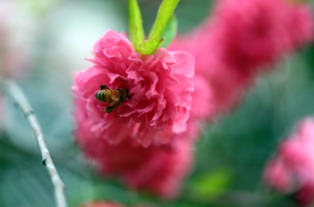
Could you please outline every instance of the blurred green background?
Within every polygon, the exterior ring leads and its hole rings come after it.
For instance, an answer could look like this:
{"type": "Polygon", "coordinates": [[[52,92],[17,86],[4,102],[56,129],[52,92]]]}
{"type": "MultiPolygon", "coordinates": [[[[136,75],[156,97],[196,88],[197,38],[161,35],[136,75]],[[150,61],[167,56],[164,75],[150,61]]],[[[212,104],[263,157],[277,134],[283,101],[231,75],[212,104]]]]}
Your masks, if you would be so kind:
{"type": "MultiPolygon", "coordinates": [[[[274,152],[278,143],[293,130],[295,123],[305,116],[314,115],[314,48],[310,44],[298,52],[280,61],[273,72],[258,78],[255,85],[249,89],[242,101],[229,113],[219,118],[204,128],[202,136],[196,146],[196,157],[193,170],[184,183],[181,196],[177,200],[167,201],[127,190],[117,181],[104,179],[98,176],[92,167],[85,161],[73,139],[72,133],[74,126],[73,116],[73,98],[71,92],[74,72],[89,67],[89,63],[83,59],[91,56],[91,50],[95,41],[109,28],[119,31],[127,31],[128,19],[127,0],[92,0],[88,1],[78,0],[25,0],[23,1],[12,1],[16,10],[7,17],[15,23],[14,32],[22,35],[27,43],[27,50],[30,57],[25,67],[27,72],[16,80],[24,91],[34,109],[41,124],[54,161],[66,186],[66,194],[69,206],[78,206],[83,203],[94,200],[115,200],[123,204],[132,205],[139,203],[146,203],[155,206],[194,207],[202,206],[219,207],[254,206],[269,207],[285,207],[296,206],[292,201],[274,193],[263,185],[262,172],[265,164],[274,152]]],[[[9,98],[4,97],[4,109],[1,115],[0,138],[0,207],[49,207],[54,206],[53,186],[46,170],[41,164],[41,156],[32,132],[25,119],[9,98]]],[[[181,0],[176,12],[180,33],[189,31],[207,17],[212,2],[207,0],[181,0]]],[[[139,0],[143,15],[146,31],[152,25],[160,0],[139,0]]]]}

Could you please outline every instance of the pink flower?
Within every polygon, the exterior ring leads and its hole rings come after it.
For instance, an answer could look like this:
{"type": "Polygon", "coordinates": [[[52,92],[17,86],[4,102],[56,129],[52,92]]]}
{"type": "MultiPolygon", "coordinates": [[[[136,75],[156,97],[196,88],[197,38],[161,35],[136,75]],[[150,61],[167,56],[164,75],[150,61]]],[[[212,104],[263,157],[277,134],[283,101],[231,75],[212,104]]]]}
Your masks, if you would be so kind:
{"type": "Polygon", "coordinates": [[[127,137],[130,139],[135,139],[143,145],[147,146],[152,142],[162,143],[170,141],[172,136],[186,131],[187,125],[187,120],[189,119],[192,102],[194,67],[194,62],[192,56],[185,52],[169,52],[163,48],[158,49],[153,55],[141,57],[139,53],[135,52],[129,40],[124,36],[113,31],[109,30],[94,46],[94,58],[91,60],[94,65],[77,75],[73,89],[76,99],[80,99],[79,110],[86,111],[86,118],[90,120],[92,130],[96,136],[111,143],[118,143],[127,137]],[[122,89],[129,91],[128,98],[113,109],[111,113],[104,112],[109,105],[96,99],[95,95],[100,89],[100,85],[104,85],[113,90],[122,89]]]}
{"type": "Polygon", "coordinates": [[[296,197],[297,200],[300,204],[300,206],[305,207],[307,207],[313,204],[314,196],[314,187],[313,183],[304,183],[298,190],[296,197]]]}
{"type": "Polygon", "coordinates": [[[76,139],[87,157],[96,163],[103,175],[118,177],[128,186],[135,189],[152,193],[162,197],[169,198],[174,197],[179,191],[181,182],[188,172],[191,164],[193,153],[193,146],[191,140],[183,137],[179,140],[178,138],[169,144],[157,145],[151,145],[145,148],[134,140],[128,137],[117,144],[111,146],[104,138],[95,137],[91,127],[92,121],[86,118],[85,113],[78,112],[77,123],[78,127],[76,131],[76,139]]]}
{"type": "Polygon", "coordinates": [[[184,139],[195,140],[199,138],[201,134],[203,124],[209,119],[207,118],[213,114],[214,114],[214,107],[212,98],[212,92],[210,89],[208,82],[202,76],[198,75],[197,74],[194,78],[195,82],[194,88],[195,86],[195,88],[192,94],[192,97],[193,101],[190,113],[190,117],[187,123],[187,130],[184,132],[180,134],[176,135],[177,139],[184,139]]]}
{"type": "Polygon", "coordinates": [[[311,11],[309,5],[305,4],[294,4],[286,0],[220,0],[215,4],[213,15],[191,33],[184,36],[179,36],[173,43],[170,48],[174,50],[184,50],[192,54],[195,59],[195,70],[196,76],[201,76],[207,80],[209,88],[211,100],[211,111],[208,118],[210,119],[222,112],[224,112],[234,106],[242,96],[246,89],[250,87],[261,70],[269,69],[277,61],[281,58],[294,50],[299,46],[313,39],[313,20],[311,11]]]}
{"type": "Polygon", "coordinates": [[[313,36],[313,19],[309,4],[292,3],[287,0],[223,0],[218,2],[211,25],[213,35],[217,35],[216,39],[223,54],[222,61],[237,67],[243,71],[248,70],[254,70],[258,69],[262,66],[267,66],[271,65],[280,58],[295,49],[302,44],[311,40],[313,36]]]}
{"type": "Polygon", "coordinates": [[[281,192],[285,193],[289,192],[296,191],[296,197],[303,206],[307,206],[314,201],[314,119],[308,118],[299,123],[296,133],[290,137],[281,144],[279,148],[278,153],[273,159],[266,167],[265,176],[269,184],[277,189],[281,192]]]}
{"type": "Polygon", "coordinates": [[[117,177],[128,186],[137,190],[149,192],[165,198],[171,198],[176,196],[180,189],[181,183],[189,171],[193,157],[193,141],[200,133],[202,121],[210,111],[210,92],[206,81],[200,76],[190,78],[191,74],[179,74],[175,71],[186,65],[190,65],[191,59],[185,52],[178,57],[178,53],[168,53],[163,49],[159,49],[154,57],[147,57],[147,62],[134,58],[138,54],[133,51],[129,43],[124,37],[109,30],[101,42],[110,48],[119,43],[119,54],[99,48],[100,44],[96,44],[95,51],[105,51],[95,56],[93,62],[97,65],[80,74],[76,80],[76,85],[73,90],[76,95],[75,106],[76,127],[75,136],[77,141],[87,158],[96,163],[103,175],[117,177]],[[131,98],[114,109],[110,114],[102,112],[106,104],[95,99],[95,94],[99,88],[100,84],[113,84],[112,88],[125,87],[131,92],[131,98]],[[163,122],[170,118],[180,115],[180,111],[174,111],[179,114],[161,115],[168,112],[167,108],[163,109],[158,116],[153,114],[155,109],[151,106],[148,111],[144,108],[152,105],[157,107],[160,99],[168,105],[174,103],[178,106],[184,104],[188,109],[189,116],[184,119],[184,130],[179,130],[174,133],[172,129],[163,126],[163,122]],[[175,68],[173,77],[167,77],[167,70],[160,74],[148,69],[141,71],[141,64],[148,65],[157,65],[162,55],[168,54],[157,68],[162,69],[169,65],[169,69],[175,68]],[[151,131],[146,136],[144,141],[150,139],[161,139],[164,141],[155,141],[150,145],[134,138],[139,132],[139,124],[151,131]],[[150,117],[159,116],[161,120],[156,119],[156,125],[158,122],[160,128],[155,129],[151,126],[146,126],[150,117]],[[114,59],[101,57],[108,53],[115,54],[114,59]],[[132,94],[132,90],[138,90],[139,84],[144,90],[132,94]],[[109,73],[108,69],[121,67],[121,71],[117,70],[109,73]],[[119,138],[114,143],[108,142],[108,138],[119,138]],[[149,77],[160,77],[152,82],[149,77]],[[112,128],[100,129],[106,124],[112,128]],[[149,58],[157,59],[152,64],[149,58]],[[195,92],[191,82],[195,81],[195,92]],[[174,88],[178,81],[179,89],[174,88]],[[173,57],[178,60],[175,64],[173,57]],[[151,87],[155,90],[147,91],[151,87]],[[162,89],[163,93],[156,93],[162,89]],[[172,89],[174,93],[170,96],[172,89]],[[118,62],[121,66],[116,66],[118,62]],[[138,111],[138,106],[142,111],[138,111]],[[184,60],[185,55],[188,59],[184,60]]]}
{"type": "Polygon", "coordinates": [[[295,135],[291,136],[289,139],[282,143],[279,149],[280,155],[285,159],[285,163],[295,170],[299,176],[308,181],[314,184],[314,119],[309,118],[302,121],[299,125],[295,135]]]}
{"type": "Polygon", "coordinates": [[[276,159],[270,161],[267,166],[264,173],[268,183],[269,183],[281,192],[285,193],[289,193],[293,184],[292,174],[290,170],[281,159],[276,159]]]}
{"type": "Polygon", "coordinates": [[[252,83],[252,75],[243,74],[239,68],[229,65],[225,62],[221,61],[221,55],[216,47],[219,42],[211,37],[213,36],[210,30],[205,30],[206,27],[201,27],[193,33],[188,35],[179,37],[171,44],[170,49],[173,50],[184,50],[192,54],[195,59],[195,77],[201,79],[203,83],[203,86],[197,89],[195,85],[195,95],[199,100],[203,100],[208,104],[207,108],[199,107],[193,97],[193,105],[195,105],[195,110],[201,110],[199,109],[208,110],[202,114],[207,116],[203,117],[206,120],[211,120],[221,113],[225,111],[235,104],[244,92],[244,89],[248,88],[252,83]]]}
{"type": "MultiPolygon", "coordinates": [[[[87,157],[96,163],[103,175],[116,177],[120,179],[128,186],[135,189],[152,193],[162,197],[169,198],[176,196],[180,189],[181,183],[189,171],[193,156],[193,140],[199,135],[202,119],[210,108],[209,96],[207,84],[201,77],[192,78],[192,74],[178,73],[179,67],[193,65],[190,57],[185,53],[168,53],[163,49],[159,49],[154,57],[147,57],[147,62],[134,58],[139,55],[133,51],[129,42],[122,36],[109,30],[101,41],[109,48],[117,47],[114,42],[121,47],[118,54],[109,50],[99,49],[100,44],[96,43],[95,50],[96,57],[92,61],[97,65],[78,75],[73,91],[76,95],[75,105],[76,127],[75,136],[78,143],[87,157]],[[130,91],[131,99],[123,102],[109,114],[102,111],[106,105],[95,99],[95,94],[99,88],[99,84],[114,84],[113,88],[119,87],[125,87],[130,91]],[[162,115],[168,108],[163,109],[158,116],[150,114],[155,113],[153,106],[146,111],[145,107],[152,105],[158,107],[158,101],[164,102],[169,108],[173,102],[178,106],[189,106],[188,117],[184,119],[184,130],[180,130],[175,133],[170,128],[163,129],[163,121],[167,121],[172,116],[176,117],[180,115],[180,111],[173,111],[177,114],[162,115]],[[153,140],[154,144],[143,146],[143,142],[139,142],[135,137],[139,130],[139,125],[148,124],[148,118],[159,116],[161,120],[156,119],[156,124],[159,123],[162,127],[155,129],[149,125],[147,130],[151,131],[145,139],[152,139],[158,135],[163,141],[153,140]],[[115,54],[114,58],[103,59],[102,55],[108,53],[115,54]],[[111,136],[119,138],[113,144],[107,140],[111,136]],[[132,95],[132,90],[138,90],[139,85],[144,90],[132,95]],[[98,129],[108,122],[112,128],[98,129]],[[122,69],[109,72],[109,69],[122,67],[122,69]],[[145,64],[147,71],[138,70],[145,64]],[[166,76],[170,69],[175,69],[171,75],[166,76]],[[194,80],[197,91],[193,92],[193,82],[194,80]],[[161,74],[157,71],[169,67],[161,74]],[[149,77],[159,77],[150,81],[149,77]],[[149,59],[158,59],[151,63],[149,59]],[[175,84],[179,84],[179,88],[175,89],[175,84]],[[163,57],[162,63],[157,62],[163,57]],[[162,89],[163,93],[156,93],[162,89]],[[146,104],[142,106],[141,100],[146,104]],[[130,107],[134,107],[134,113],[130,107]],[[195,102],[191,103],[192,97],[195,102]],[[149,86],[153,88],[150,92],[149,86]],[[137,110],[138,106],[142,112],[137,110]],[[157,72],[152,69],[156,68],[157,72]]],[[[173,129],[173,123],[168,123],[173,129]]]]}
{"type": "Polygon", "coordinates": [[[192,94],[193,103],[192,104],[190,115],[190,119],[205,120],[209,115],[213,113],[213,93],[210,86],[210,82],[209,84],[204,77],[198,74],[196,74],[194,78],[194,90],[192,94]]]}

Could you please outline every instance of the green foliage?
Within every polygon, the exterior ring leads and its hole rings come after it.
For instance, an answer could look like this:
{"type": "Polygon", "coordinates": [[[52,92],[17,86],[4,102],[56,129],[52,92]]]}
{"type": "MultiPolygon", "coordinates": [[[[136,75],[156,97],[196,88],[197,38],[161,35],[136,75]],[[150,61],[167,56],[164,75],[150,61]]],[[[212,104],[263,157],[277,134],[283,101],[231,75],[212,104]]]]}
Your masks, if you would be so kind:
{"type": "Polygon", "coordinates": [[[138,5],[137,0],[129,0],[129,15],[130,13],[129,22],[130,20],[129,26],[131,41],[136,51],[143,55],[150,55],[154,53],[157,48],[161,46],[161,45],[165,38],[168,41],[164,44],[167,46],[175,35],[176,29],[176,22],[173,18],[173,13],[175,9],[179,2],[179,0],[163,0],[159,8],[156,19],[151,30],[147,40],[144,39],[144,33],[143,26],[140,9],[138,5]],[[170,31],[164,31],[168,29],[170,31]],[[173,19],[172,21],[169,20],[173,19]]]}
{"type": "Polygon", "coordinates": [[[230,171],[225,169],[216,169],[207,172],[203,172],[196,177],[191,180],[189,189],[188,190],[192,195],[198,199],[203,200],[214,199],[218,197],[224,193],[226,188],[229,186],[232,179],[230,173],[230,171]]]}
{"type": "Polygon", "coordinates": [[[314,76],[314,44],[311,44],[309,45],[304,48],[303,47],[302,53],[306,63],[307,63],[310,68],[312,68],[312,76],[314,76]]]}
{"type": "Polygon", "coordinates": [[[141,50],[142,45],[144,44],[145,34],[144,32],[142,19],[140,9],[137,0],[129,0],[129,28],[130,38],[133,45],[135,49],[135,51],[140,52],[141,50]]]}
{"type": "Polygon", "coordinates": [[[156,19],[150,32],[147,45],[147,50],[144,51],[148,53],[146,54],[152,54],[157,48],[161,43],[163,40],[163,34],[165,29],[173,15],[175,9],[179,2],[179,0],[163,0],[163,1],[159,8],[156,19]]]}
{"type": "Polygon", "coordinates": [[[162,33],[163,35],[164,30],[172,16],[173,16],[173,13],[176,7],[179,2],[179,0],[164,0],[160,6],[158,11],[156,19],[149,36],[149,40],[161,38],[162,33]]]}

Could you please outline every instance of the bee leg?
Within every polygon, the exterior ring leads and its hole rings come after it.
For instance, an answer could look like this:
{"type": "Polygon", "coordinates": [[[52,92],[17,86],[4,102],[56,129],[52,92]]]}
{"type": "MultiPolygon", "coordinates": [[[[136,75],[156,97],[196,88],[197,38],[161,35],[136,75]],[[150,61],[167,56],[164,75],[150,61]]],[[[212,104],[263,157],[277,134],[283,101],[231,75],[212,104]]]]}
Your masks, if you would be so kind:
{"type": "Polygon", "coordinates": [[[101,83],[100,88],[101,90],[108,89],[110,89],[108,87],[102,84],[101,83]]]}
{"type": "Polygon", "coordinates": [[[107,113],[111,113],[113,111],[114,107],[115,106],[110,106],[105,109],[107,113]]]}
{"type": "Polygon", "coordinates": [[[120,97],[119,100],[120,102],[124,102],[126,100],[122,97],[120,97]]]}
{"type": "Polygon", "coordinates": [[[119,105],[119,103],[121,102],[117,101],[113,103],[112,104],[112,105],[106,108],[106,112],[109,113],[111,113],[114,108],[119,105]]]}

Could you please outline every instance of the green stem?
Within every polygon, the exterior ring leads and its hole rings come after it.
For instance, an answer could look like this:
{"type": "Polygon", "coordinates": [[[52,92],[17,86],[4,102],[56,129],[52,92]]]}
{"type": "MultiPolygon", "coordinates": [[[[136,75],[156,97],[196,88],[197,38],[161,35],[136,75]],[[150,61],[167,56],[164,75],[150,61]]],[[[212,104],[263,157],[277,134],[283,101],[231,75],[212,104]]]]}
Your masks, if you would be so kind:
{"type": "Polygon", "coordinates": [[[163,0],[163,1],[159,8],[156,19],[153,26],[149,36],[149,40],[147,41],[152,41],[162,37],[162,35],[169,21],[173,15],[175,9],[179,2],[179,0],[163,0]]]}
{"type": "Polygon", "coordinates": [[[142,55],[146,55],[144,54],[150,55],[154,53],[164,40],[164,32],[169,22],[173,15],[174,11],[178,4],[180,0],[163,0],[159,8],[156,19],[149,35],[148,40],[145,40],[145,36],[143,27],[141,14],[139,6],[137,0],[129,0],[129,21],[130,38],[133,45],[136,51],[142,55]]]}
{"type": "Polygon", "coordinates": [[[129,28],[130,38],[133,45],[135,49],[135,51],[140,52],[141,50],[141,46],[143,45],[145,36],[143,27],[142,18],[139,6],[137,0],[129,0],[129,28]]]}

